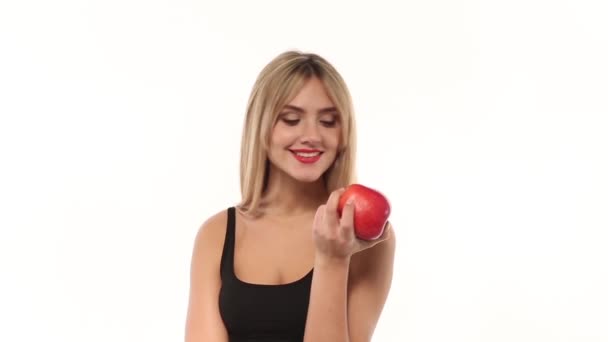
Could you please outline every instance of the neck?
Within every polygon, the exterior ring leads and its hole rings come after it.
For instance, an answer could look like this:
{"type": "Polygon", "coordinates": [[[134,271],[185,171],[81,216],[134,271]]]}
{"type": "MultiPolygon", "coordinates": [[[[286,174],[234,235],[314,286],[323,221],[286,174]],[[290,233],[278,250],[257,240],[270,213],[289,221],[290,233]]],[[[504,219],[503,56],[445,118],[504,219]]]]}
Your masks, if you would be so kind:
{"type": "Polygon", "coordinates": [[[314,213],[318,207],[326,202],[328,195],[323,179],[320,179],[314,182],[300,182],[277,170],[270,169],[267,187],[262,198],[262,206],[265,213],[277,216],[290,216],[314,213]]]}

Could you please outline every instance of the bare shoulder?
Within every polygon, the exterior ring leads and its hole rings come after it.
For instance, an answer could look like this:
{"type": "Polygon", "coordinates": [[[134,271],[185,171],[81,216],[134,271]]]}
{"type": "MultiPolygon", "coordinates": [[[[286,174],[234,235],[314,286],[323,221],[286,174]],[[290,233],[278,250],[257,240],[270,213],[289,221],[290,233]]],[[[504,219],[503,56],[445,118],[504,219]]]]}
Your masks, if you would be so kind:
{"type": "Polygon", "coordinates": [[[201,225],[197,231],[192,252],[191,273],[191,278],[193,283],[201,284],[209,281],[215,284],[219,284],[219,273],[225,235],[226,231],[227,215],[226,211],[220,211],[205,220],[201,225]]]}
{"type": "Polygon", "coordinates": [[[221,255],[221,252],[225,238],[227,221],[227,214],[226,210],[222,210],[207,218],[201,225],[198,230],[195,238],[193,255],[197,256],[205,255],[209,257],[221,255]]]}
{"type": "Polygon", "coordinates": [[[392,277],[392,273],[396,244],[396,235],[391,223],[387,221],[388,238],[372,247],[355,254],[352,258],[351,263],[351,272],[353,280],[360,277],[379,276],[382,278],[386,278],[390,282],[392,277]],[[379,272],[384,274],[374,274],[379,272]]]}
{"type": "Polygon", "coordinates": [[[194,247],[192,253],[193,264],[204,262],[207,268],[212,267],[219,270],[219,264],[226,234],[226,225],[228,218],[226,210],[222,210],[207,218],[199,227],[194,240],[194,247]]]}
{"type": "Polygon", "coordinates": [[[377,323],[379,319],[390,290],[393,276],[393,269],[396,241],[396,237],[392,225],[388,222],[387,227],[388,238],[367,249],[353,255],[351,259],[348,290],[348,310],[349,332],[352,341],[371,341],[377,323]]]}

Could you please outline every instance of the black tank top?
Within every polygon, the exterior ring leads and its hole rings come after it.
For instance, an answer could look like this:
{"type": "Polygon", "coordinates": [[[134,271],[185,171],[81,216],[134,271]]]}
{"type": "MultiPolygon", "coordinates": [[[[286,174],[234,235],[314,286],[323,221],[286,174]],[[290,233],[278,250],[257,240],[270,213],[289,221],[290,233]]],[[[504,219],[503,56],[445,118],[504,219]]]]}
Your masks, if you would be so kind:
{"type": "Polygon", "coordinates": [[[219,296],[219,311],[228,333],[230,342],[252,342],[256,341],[275,342],[301,342],[303,339],[309,302],[311,281],[313,270],[299,280],[287,284],[277,285],[254,284],[240,281],[234,273],[235,217],[235,207],[229,207],[228,212],[228,217],[226,233],[220,269],[222,284],[219,296]]]}

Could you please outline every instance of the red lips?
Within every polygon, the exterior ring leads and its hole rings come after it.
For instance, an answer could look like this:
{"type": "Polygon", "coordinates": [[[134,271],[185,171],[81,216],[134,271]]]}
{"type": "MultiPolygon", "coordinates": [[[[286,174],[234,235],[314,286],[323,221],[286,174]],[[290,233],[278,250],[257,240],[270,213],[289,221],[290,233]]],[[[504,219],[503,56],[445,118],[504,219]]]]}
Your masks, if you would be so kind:
{"type": "Polygon", "coordinates": [[[305,164],[311,164],[316,162],[320,159],[321,155],[323,152],[319,150],[315,149],[292,149],[294,150],[290,150],[298,161],[305,164]],[[310,155],[301,155],[303,154],[312,154],[310,155]]]}
{"type": "Polygon", "coordinates": [[[315,149],[291,149],[290,151],[298,153],[311,153],[322,152],[321,150],[315,149]]]}

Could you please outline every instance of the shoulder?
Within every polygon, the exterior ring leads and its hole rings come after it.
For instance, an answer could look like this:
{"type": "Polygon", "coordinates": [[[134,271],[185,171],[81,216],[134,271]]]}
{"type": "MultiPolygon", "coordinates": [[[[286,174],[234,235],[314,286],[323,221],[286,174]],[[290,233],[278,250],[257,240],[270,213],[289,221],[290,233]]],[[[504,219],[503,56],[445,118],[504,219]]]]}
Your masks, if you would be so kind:
{"type": "Polygon", "coordinates": [[[396,235],[391,223],[387,221],[388,238],[372,247],[355,254],[352,258],[350,267],[351,279],[355,281],[362,278],[377,278],[377,281],[391,284],[395,253],[396,243],[396,235]]]}
{"type": "Polygon", "coordinates": [[[227,209],[224,209],[208,217],[199,227],[195,237],[193,255],[195,257],[202,257],[220,260],[226,233],[227,219],[228,221],[227,209]]]}
{"type": "Polygon", "coordinates": [[[198,230],[196,237],[197,240],[204,239],[211,239],[218,238],[218,235],[222,235],[222,239],[225,232],[228,218],[228,209],[225,209],[215,213],[203,221],[198,230]]]}
{"type": "Polygon", "coordinates": [[[353,255],[351,259],[348,290],[348,309],[349,331],[350,336],[357,337],[357,341],[370,341],[381,314],[391,288],[396,240],[395,234],[390,223],[387,223],[387,230],[388,238],[376,244],[371,247],[353,255]]]}

